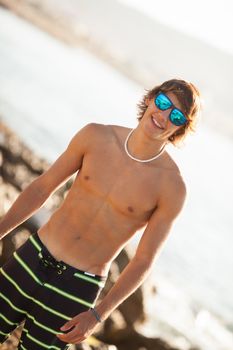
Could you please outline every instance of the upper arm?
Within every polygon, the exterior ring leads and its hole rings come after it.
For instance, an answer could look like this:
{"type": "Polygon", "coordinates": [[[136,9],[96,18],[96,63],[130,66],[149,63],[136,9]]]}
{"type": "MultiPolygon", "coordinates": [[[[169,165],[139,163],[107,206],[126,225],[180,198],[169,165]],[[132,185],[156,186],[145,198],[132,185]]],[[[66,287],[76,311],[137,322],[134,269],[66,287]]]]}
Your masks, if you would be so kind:
{"type": "Polygon", "coordinates": [[[159,249],[161,249],[162,245],[165,241],[172,227],[175,220],[180,213],[184,205],[187,193],[186,188],[184,181],[180,178],[167,186],[165,191],[162,196],[158,204],[157,208],[152,215],[144,231],[136,251],[135,257],[146,261],[150,264],[152,263],[159,249]]]}
{"type": "Polygon", "coordinates": [[[88,141],[91,137],[94,132],[96,127],[94,123],[90,123],[85,126],[81,129],[73,136],[64,152],[63,152],[49,168],[47,171],[46,171],[36,179],[37,184],[39,187],[41,192],[47,196],[48,196],[64,183],[77,171],[81,168],[84,155],[87,150],[88,146],[88,141]]]}

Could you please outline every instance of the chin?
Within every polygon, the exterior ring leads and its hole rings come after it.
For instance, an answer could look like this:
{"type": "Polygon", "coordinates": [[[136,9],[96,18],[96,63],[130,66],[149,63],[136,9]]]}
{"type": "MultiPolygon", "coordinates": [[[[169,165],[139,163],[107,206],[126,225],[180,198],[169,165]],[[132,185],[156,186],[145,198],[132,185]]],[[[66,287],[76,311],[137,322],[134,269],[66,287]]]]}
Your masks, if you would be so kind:
{"type": "Polygon", "coordinates": [[[152,119],[153,118],[149,117],[144,125],[144,130],[151,135],[159,135],[163,133],[165,131],[156,126],[152,120],[152,119]]]}

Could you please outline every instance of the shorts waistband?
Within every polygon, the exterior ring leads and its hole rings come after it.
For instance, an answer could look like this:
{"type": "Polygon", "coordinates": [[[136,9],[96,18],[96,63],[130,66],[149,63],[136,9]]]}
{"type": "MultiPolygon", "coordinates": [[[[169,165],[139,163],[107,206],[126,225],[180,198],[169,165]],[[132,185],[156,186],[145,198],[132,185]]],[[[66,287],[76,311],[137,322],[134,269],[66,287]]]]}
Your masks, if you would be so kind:
{"type": "Polygon", "coordinates": [[[41,255],[42,256],[47,256],[51,257],[54,262],[60,265],[62,264],[64,266],[68,269],[75,274],[80,274],[86,277],[87,278],[92,278],[98,281],[103,281],[105,282],[107,278],[107,276],[103,276],[91,273],[81,270],[66,263],[65,262],[56,260],[41,240],[37,232],[34,232],[29,238],[35,247],[41,255]]]}

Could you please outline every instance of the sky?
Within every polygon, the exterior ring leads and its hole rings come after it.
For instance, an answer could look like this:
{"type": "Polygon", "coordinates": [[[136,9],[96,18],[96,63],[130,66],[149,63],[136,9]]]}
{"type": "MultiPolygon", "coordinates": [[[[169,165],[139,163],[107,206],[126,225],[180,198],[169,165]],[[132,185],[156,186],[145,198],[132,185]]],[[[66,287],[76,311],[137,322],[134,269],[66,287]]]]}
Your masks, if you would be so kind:
{"type": "Polygon", "coordinates": [[[161,22],[168,25],[199,38],[233,55],[233,42],[232,38],[233,30],[233,0],[223,0],[219,1],[213,0],[197,0],[193,1],[181,0],[168,0],[164,1],[154,0],[117,0],[121,2],[134,7],[161,22]]]}

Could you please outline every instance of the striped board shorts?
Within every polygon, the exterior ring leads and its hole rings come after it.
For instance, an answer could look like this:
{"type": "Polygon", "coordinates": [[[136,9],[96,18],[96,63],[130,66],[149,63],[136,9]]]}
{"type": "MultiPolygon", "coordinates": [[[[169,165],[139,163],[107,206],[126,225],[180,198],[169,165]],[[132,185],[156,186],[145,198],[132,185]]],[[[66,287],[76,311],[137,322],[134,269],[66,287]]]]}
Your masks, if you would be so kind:
{"type": "Polygon", "coordinates": [[[60,340],[56,335],[64,333],[60,329],[61,326],[76,315],[93,307],[101,291],[105,284],[107,276],[94,275],[71,266],[61,261],[57,261],[50,253],[40,239],[37,232],[32,234],[22,246],[16,250],[10,258],[0,269],[0,344],[4,342],[10,334],[21,322],[25,320],[24,326],[19,343],[18,349],[23,350],[68,349],[70,345],[60,340]]]}

